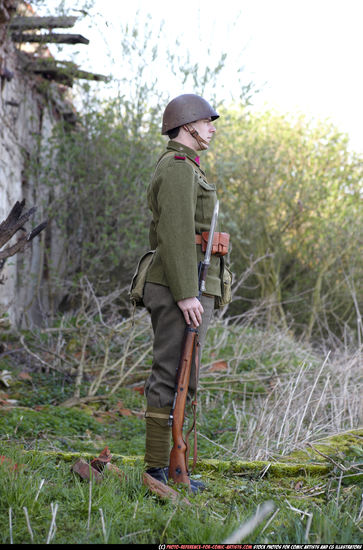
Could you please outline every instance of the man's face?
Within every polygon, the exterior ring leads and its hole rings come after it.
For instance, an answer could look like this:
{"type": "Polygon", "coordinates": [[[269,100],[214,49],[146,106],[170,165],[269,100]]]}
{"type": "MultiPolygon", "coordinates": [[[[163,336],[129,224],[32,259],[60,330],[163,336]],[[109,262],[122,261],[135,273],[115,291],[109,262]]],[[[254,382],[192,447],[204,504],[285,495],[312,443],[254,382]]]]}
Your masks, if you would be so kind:
{"type": "Polygon", "coordinates": [[[204,146],[207,149],[211,140],[213,136],[216,131],[216,129],[212,122],[210,118],[206,118],[208,119],[203,119],[196,121],[191,124],[197,131],[200,136],[209,144],[204,146]]]}

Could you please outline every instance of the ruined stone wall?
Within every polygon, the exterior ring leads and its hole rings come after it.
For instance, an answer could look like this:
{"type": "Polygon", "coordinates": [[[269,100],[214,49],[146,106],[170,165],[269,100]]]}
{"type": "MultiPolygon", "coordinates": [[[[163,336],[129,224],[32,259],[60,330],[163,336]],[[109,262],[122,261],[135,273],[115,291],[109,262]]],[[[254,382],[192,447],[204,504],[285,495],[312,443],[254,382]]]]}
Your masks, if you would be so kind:
{"type": "MultiPolygon", "coordinates": [[[[26,199],[26,208],[37,206],[36,215],[27,223],[27,229],[48,217],[47,206],[49,202],[49,190],[38,182],[29,180],[27,173],[27,162],[36,156],[40,140],[44,142],[50,137],[53,127],[62,115],[52,101],[40,92],[39,81],[40,77],[24,71],[15,46],[10,37],[8,28],[9,18],[16,4],[16,0],[0,0],[0,222],[4,220],[16,201],[26,199]]],[[[40,324],[46,319],[47,311],[50,306],[43,258],[45,238],[50,246],[50,257],[48,261],[56,260],[60,253],[57,241],[60,236],[52,234],[52,223],[48,228],[35,238],[24,252],[7,259],[1,274],[3,282],[0,286],[0,318],[6,311],[12,324],[28,326],[33,323],[40,324]]]]}

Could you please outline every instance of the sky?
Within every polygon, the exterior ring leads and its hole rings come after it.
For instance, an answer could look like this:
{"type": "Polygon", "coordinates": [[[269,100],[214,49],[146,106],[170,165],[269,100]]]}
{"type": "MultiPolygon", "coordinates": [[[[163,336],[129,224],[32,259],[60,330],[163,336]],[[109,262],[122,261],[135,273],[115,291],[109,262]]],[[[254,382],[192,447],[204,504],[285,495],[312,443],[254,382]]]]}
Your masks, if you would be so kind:
{"type": "MultiPolygon", "coordinates": [[[[303,113],[311,118],[331,121],[339,130],[349,135],[351,149],[363,153],[363,34],[362,30],[363,12],[363,0],[207,0],[131,0],[93,0],[93,7],[87,8],[89,16],[78,22],[69,32],[80,33],[90,40],[90,45],[63,46],[63,60],[78,51],[74,58],[83,69],[102,74],[112,74],[118,78],[132,78],[133,67],[126,64],[120,46],[126,23],[131,29],[137,20],[140,31],[149,26],[159,47],[157,65],[150,63],[150,73],[144,76],[148,79],[157,77],[162,86],[174,97],[180,93],[193,92],[190,88],[186,89],[165,68],[164,52],[168,49],[176,55],[185,56],[188,50],[192,61],[213,65],[223,52],[227,54],[221,91],[229,101],[230,92],[238,92],[238,74],[245,83],[252,81],[260,92],[253,97],[254,109],[272,108],[284,113],[303,113]],[[163,29],[158,37],[158,31],[163,20],[163,29]],[[237,72],[243,66],[242,73],[237,72]]],[[[44,0],[44,8],[55,14],[54,0],[44,0]]],[[[75,2],[65,1],[65,5],[74,8],[75,2]]],[[[87,0],[80,0],[76,7],[81,7],[87,0]]]]}

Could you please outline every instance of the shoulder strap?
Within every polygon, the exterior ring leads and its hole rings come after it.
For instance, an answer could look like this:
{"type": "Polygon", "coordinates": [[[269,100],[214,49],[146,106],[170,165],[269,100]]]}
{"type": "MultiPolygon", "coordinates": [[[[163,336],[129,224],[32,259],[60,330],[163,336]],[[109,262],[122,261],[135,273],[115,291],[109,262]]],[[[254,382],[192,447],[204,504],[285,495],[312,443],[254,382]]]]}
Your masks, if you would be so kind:
{"type": "MultiPolygon", "coordinates": [[[[166,151],[160,156],[155,166],[155,169],[154,174],[160,163],[165,157],[169,156],[176,156],[176,153],[172,151],[166,151]]],[[[194,170],[198,173],[198,167],[192,160],[187,157],[187,155],[183,155],[183,160],[184,160],[190,165],[191,165],[194,170]]]]}
{"type": "Polygon", "coordinates": [[[155,166],[155,172],[158,167],[160,163],[165,157],[170,156],[174,153],[170,151],[166,151],[160,156],[155,166]]]}

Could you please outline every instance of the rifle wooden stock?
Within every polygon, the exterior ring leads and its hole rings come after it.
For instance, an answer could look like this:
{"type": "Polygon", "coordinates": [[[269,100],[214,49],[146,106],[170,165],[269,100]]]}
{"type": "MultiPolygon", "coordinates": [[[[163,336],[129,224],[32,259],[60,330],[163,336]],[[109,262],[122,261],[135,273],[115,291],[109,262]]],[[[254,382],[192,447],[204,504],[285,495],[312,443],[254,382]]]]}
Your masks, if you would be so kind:
{"type": "Polygon", "coordinates": [[[186,462],[187,445],[183,437],[183,428],[185,413],[185,408],[188,392],[189,382],[194,350],[196,346],[196,340],[198,333],[197,329],[187,326],[185,334],[185,339],[178,369],[178,377],[172,412],[172,430],[173,446],[170,454],[169,471],[169,477],[176,483],[183,483],[190,486],[190,480],[188,474],[188,466],[186,462]]]}

